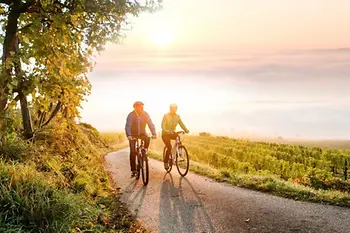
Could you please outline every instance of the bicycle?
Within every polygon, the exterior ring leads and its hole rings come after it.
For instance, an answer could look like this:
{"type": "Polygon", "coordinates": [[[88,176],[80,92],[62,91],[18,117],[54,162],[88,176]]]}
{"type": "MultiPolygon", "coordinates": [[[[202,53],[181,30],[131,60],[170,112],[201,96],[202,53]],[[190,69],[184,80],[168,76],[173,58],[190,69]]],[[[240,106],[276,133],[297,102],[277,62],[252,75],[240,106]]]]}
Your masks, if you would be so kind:
{"type": "MultiPolygon", "coordinates": [[[[187,149],[183,145],[181,140],[180,135],[185,133],[184,131],[175,132],[176,136],[175,144],[172,148],[172,152],[169,156],[169,161],[168,159],[169,167],[169,168],[165,170],[169,173],[172,169],[172,166],[175,162],[178,171],[180,175],[184,177],[188,173],[189,167],[189,158],[187,149]]],[[[166,145],[163,150],[163,160],[164,160],[166,153],[166,145]]]]}
{"type": "Polygon", "coordinates": [[[144,185],[147,185],[149,181],[149,173],[148,156],[146,151],[144,147],[144,140],[142,140],[142,139],[138,137],[134,137],[133,140],[136,140],[136,153],[137,157],[136,164],[137,169],[136,172],[136,179],[138,180],[140,177],[140,173],[142,173],[142,178],[144,185]],[[141,139],[141,143],[139,143],[139,140],[141,139]]]}

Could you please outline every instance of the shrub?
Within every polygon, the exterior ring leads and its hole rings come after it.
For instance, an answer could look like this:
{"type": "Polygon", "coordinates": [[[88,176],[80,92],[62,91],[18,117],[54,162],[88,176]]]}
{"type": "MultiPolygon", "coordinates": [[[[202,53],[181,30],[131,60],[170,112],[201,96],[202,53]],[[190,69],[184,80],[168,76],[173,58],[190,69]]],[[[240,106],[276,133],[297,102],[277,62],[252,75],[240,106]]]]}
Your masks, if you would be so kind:
{"type": "Polygon", "coordinates": [[[211,136],[211,134],[207,132],[201,132],[200,131],[199,136],[208,137],[206,136],[211,136]]]}
{"type": "Polygon", "coordinates": [[[3,158],[10,160],[19,160],[23,161],[24,160],[30,156],[35,154],[35,148],[32,144],[21,139],[17,137],[13,138],[8,138],[5,143],[5,144],[0,147],[0,156],[3,158]]]}

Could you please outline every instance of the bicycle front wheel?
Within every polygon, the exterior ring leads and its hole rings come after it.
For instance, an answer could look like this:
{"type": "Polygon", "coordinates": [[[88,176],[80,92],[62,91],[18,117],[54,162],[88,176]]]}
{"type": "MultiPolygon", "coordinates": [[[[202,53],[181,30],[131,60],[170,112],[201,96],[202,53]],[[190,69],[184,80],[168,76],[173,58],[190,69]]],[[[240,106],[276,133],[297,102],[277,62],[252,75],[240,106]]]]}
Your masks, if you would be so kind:
{"type": "Polygon", "coordinates": [[[137,168],[136,173],[136,179],[138,180],[140,177],[141,164],[141,160],[137,159],[136,170],[137,168]]]}
{"type": "MultiPolygon", "coordinates": [[[[173,166],[172,161],[171,155],[170,157],[169,155],[168,164],[169,165],[168,169],[165,169],[168,173],[171,172],[172,168],[172,164],[173,166]]],[[[166,152],[167,148],[165,147],[164,146],[163,153],[163,161],[164,161],[166,154],[166,152]]]]}
{"type": "Polygon", "coordinates": [[[144,185],[147,185],[149,180],[149,172],[148,159],[147,155],[144,154],[143,156],[142,171],[142,177],[144,185]]]}
{"type": "Polygon", "coordinates": [[[189,158],[187,150],[184,146],[180,146],[178,149],[178,153],[176,155],[176,166],[178,171],[180,175],[184,177],[188,173],[189,167],[189,158]]]}

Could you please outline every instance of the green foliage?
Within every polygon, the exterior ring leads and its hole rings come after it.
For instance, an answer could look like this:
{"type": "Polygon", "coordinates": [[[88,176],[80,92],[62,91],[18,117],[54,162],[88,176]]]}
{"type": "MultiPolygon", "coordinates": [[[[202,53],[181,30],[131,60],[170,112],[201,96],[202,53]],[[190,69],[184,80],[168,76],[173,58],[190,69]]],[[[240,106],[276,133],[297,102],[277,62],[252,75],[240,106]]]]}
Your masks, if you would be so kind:
{"type": "MultiPolygon", "coordinates": [[[[66,0],[60,1],[36,0],[24,1],[4,1],[0,7],[0,25],[4,29],[0,31],[0,41],[3,41],[3,51],[9,51],[3,54],[4,60],[1,65],[0,88],[0,96],[4,99],[0,99],[0,129],[5,133],[3,118],[4,112],[15,108],[20,96],[32,96],[30,106],[35,108],[34,122],[38,123],[35,128],[40,128],[45,125],[60,111],[64,117],[73,119],[79,115],[79,108],[86,95],[90,94],[91,86],[86,75],[91,71],[95,63],[95,55],[103,50],[106,43],[119,41],[123,36],[122,28],[128,25],[128,17],[137,16],[140,12],[156,10],[159,6],[160,1],[146,1],[142,4],[135,1],[104,0],[90,1],[76,1],[66,0]]],[[[32,134],[28,118],[24,115],[25,131],[32,134]]],[[[29,107],[24,105],[22,107],[27,109],[29,107]]],[[[22,97],[21,103],[25,102],[22,97]]]]}
{"type": "MultiPolygon", "coordinates": [[[[350,181],[343,180],[342,174],[345,160],[350,152],[341,150],[329,149],[323,149],[316,147],[311,147],[263,142],[253,142],[245,140],[232,139],[225,137],[215,137],[214,136],[185,136],[181,139],[188,150],[191,162],[190,168],[198,173],[217,179],[229,182],[236,185],[263,191],[270,192],[283,196],[307,200],[324,201],[335,204],[350,206],[349,196],[350,190],[350,181]],[[338,172],[333,173],[331,168],[335,168],[338,172]],[[199,161],[199,166],[192,164],[199,161]],[[203,165],[208,167],[202,169],[203,165]]],[[[161,156],[154,156],[154,153],[161,155],[163,152],[164,143],[160,140],[152,141],[151,148],[153,157],[162,160],[161,156]]]]}
{"type": "Polygon", "coordinates": [[[347,153],[346,151],[319,149],[321,148],[310,148],[299,146],[260,142],[254,142],[218,137],[203,138],[201,137],[186,137],[184,142],[187,142],[188,148],[192,156],[199,161],[209,164],[216,168],[226,168],[241,172],[253,174],[257,174],[261,171],[268,171],[272,174],[280,176],[284,180],[300,178],[307,175],[316,174],[323,177],[324,180],[334,176],[337,177],[341,174],[332,174],[331,167],[334,166],[342,170],[347,153]]]}
{"type": "Polygon", "coordinates": [[[85,124],[77,124],[63,118],[59,117],[37,134],[36,140],[32,143],[26,142],[19,138],[8,140],[5,147],[0,147],[1,154],[0,165],[0,232],[112,232],[129,229],[134,222],[132,218],[116,197],[109,178],[109,174],[105,171],[103,155],[108,149],[109,145],[91,125],[85,124]]]}
{"type": "Polygon", "coordinates": [[[46,231],[51,232],[69,232],[73,223],[79,216],[81,211],[88,206],[80,199],[66,192],[57,190],[44,181],[45,177],[38,173],[31,167],[27,167],[19,165],[7,166],[3,163],[0,163],[0,211],[2,216],[0,221],[3,228],[7,226],[15,226],[23,231],[27,231],[42,232],[46,231]]]}
{"type": "Polygon", "coordinates": [[[5,117],[5,125],[4,130],[6,133],[7,137],[16,137],[18,133],[20,133],[19,129],[21,128],[21,118],[19,110],[15,109],[13,109],[11,110],[6,112],[5,117]]]}
{"type": "Polygon", "coordinates": [[[24,161],[35,154],[35,149],[31,144],[16,137],[10,137],[6,140],[5,144],[0,147],[0,156],[5,159],[10,160],[15,160],[24,161]]]}
{"type": "Polygon", "coordinates": [[[342,192],[345,192],[350,193],[350,182],[345,181],[341,179],[332,177],[333,178],[328,178],[324,179],[323,177],[313,176],[308,175],[299,179],[298,182],[303,185],[308,186],[309,186],[315,189],[328,190],[338,190],[342,192]]]}

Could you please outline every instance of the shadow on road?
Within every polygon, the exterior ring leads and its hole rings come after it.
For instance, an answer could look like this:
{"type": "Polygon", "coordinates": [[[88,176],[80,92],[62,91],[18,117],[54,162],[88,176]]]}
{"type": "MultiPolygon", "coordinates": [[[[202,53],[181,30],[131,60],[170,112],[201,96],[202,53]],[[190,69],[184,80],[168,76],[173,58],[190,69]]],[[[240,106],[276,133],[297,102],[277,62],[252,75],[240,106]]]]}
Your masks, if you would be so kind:
{"type": "Polygon", "coordinates": [[[130,205],[134,205],[135,207],[135,209],[134,209],[136,217],[139,217],[139,212],[142,208],[145,196],[146,196],[147,186],[141,186],[137,192],[135,194],[135,189],[138,181],[135,178],[125,189],[124,194],[124,198],[126,202],[126,203],[130,203],[130,205]]]}
{"type": "Polygon", "coordinates": [[[159,228],[158,232],[164,233],[175,232],[216,232],[209,216],[198,194],[188,179],[181,177],[179,178],[178,187],[175,186],[171,173],[167,173],[163,178],[163,182],[161,187],[160,198],[159,223],[159,228]]]}

